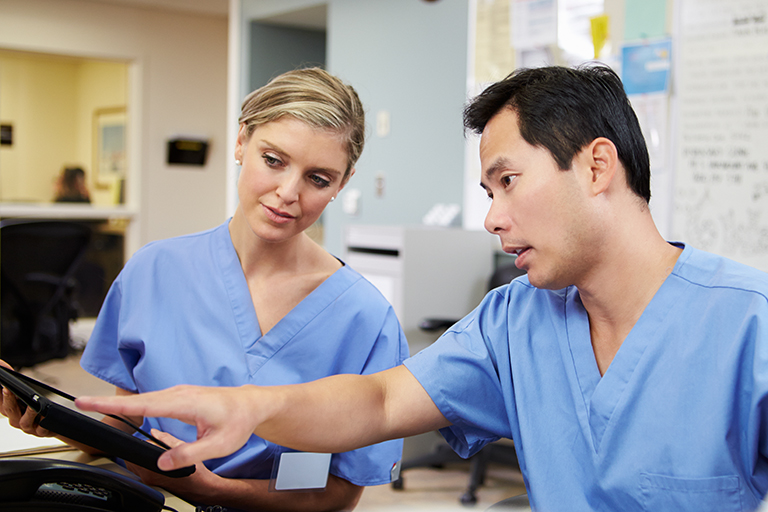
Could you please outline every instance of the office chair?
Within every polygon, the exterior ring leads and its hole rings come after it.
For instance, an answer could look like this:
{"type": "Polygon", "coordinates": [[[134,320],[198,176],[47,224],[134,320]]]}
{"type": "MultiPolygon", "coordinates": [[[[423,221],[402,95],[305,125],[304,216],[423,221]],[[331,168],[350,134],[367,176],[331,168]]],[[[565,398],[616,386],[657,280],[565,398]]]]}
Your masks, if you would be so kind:
{"type": "Polygon", "coordinates": [[[496,503],[484,511],[486,512],[530,512],[531,510],[530,503],[527,494],[521,494],[523,495],[514,496],[496,503]]]}
{"type": "Polygon", "coordinates": [[[91,236],[91,229],[79,223],[59,221],[25,221],[11,220],[0,223],[0,357],[16,368],[27,367],[55,358],[67,357],[70,349],[69,321],[78,317],[74,295],[76,282],[73,277],[86,252],[91,236]]]}
{"type": "MultiPolygon", "coordinates": [[[[497,463],[519,469],[515,448],[510,441],[501,440],[485,446],[477,453],[467,459],[470,463],[470,473],[468,486],[464,494],[459,499],[462,504],[469,506],[476,504],[477,500],[476,491],[484,482],[488,467],[490,463],[497,463]]],[[[453,451],[445,441],[441,440],[435,447],[431,453],[402,462],[400,477],[392,483],[393,489],[404,489],[403,472],[408,469],[422,467],[442,468],[447,464],[466,461],[453,451]]],[[[508,283],[525,272],[518,269],[512,263],[499,266],[490,277],[488,284],[489,291],[497,287],[508,283]]],[[[456,323],[459,319],[439,318],[429,318],[423,320],[419,326],[422,330],[433,331],[444,330],[456,323]]]]}

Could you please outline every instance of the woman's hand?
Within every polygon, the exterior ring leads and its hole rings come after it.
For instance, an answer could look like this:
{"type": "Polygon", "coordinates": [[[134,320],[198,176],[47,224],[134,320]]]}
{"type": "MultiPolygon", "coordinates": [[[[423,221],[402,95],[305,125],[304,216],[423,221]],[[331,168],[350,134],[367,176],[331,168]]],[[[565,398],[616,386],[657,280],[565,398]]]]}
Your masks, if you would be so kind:
{"type": "MultiPolygon", "coordinates": [[[[8,418],[10,426],[21,430],[28,434],[40,437],[52,437],[54,434],[47,429],[39,426],[40,416],[28,406],[23,414],[19,403],[14,394],[4,387],[0,398],[0,413],[8,418]]],[[[12,367],[0,359],[0,365],[12,370],[12,367]]]]}
{"type": "MultiPolygon", "coordinates": [[[[127,468],[140,477],[143,483],[165,489],[175,495],[188,500],[204,502],[210,498],[215,480],[221,478],[214,474],[201,463],[195,465],[195,472],[190,476],[179,478],[169,477],[126,461],[127,468]]],[[[172,448],[187,444],[170,434],[152,428],[152,435],[172,448]]]]}

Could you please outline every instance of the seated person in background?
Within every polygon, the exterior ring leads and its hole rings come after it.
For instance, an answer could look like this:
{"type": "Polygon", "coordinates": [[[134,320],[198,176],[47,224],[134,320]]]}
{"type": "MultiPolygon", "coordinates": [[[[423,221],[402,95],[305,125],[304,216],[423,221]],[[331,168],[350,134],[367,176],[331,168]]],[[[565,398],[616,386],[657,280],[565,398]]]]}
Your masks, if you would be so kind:
{"type": "MultiPolygon", "coordinates": [[[[212,230],[148,244],[131,258],[110,289],[80,363],[87,371],[117,387],[117,395],[129,395],[164,389],[179,384],[218,386],[297,384],[339,373],[368,374],[396,366],[408,356],[407,342],[391,306],[370,282],[311,240],[305,232],[349,181],[364,144],[364,110],[354,89],[319,68],[286,72],[244,99],[234,157],[242,168],[238,183],[239,205],[231,220],[212,230]]],[[[318,492],[267,492],[274,461],[285,449],[254,435],[233,455],[200,463],[192,476],[176,480],[136,467],[131,467],[146,483],[158,485],[191,502],[242,510],[353,510],[365,486],[389,483],[393,465],[401,459],[402,439],[333,455],[327,488],[318,492]]],[[[171,445],[196,440],[196,428],[176,421],[136,417],[145,429],[159,429],[158,438],[171,445]]],[[[2,412],[28,433],[45,435],[30,416],[19,417],[13,400],[4,400],[2,412]]],[[[292,428],[311,428],[311,421],[292,428]]]]}
{"type": "Polygon", "coordinates": [[[62,171],[56,183],[56,187],[55,202],[81,202],[90,203],[90,196],[86,184],[85,177],[85,173],[83,169],[79,167],[65,167],[62,171]]]}
{"type": "Polygon", "coordinates": [[[492,200],[485,226],[528,274],[490,292],[479,306],[433,344],[400,366],[374,375],[330,377],[298,386],[219,388],[184,386],[141,396],[82,399],[77,405],[106,412],[172,417],[197,425],[200,439],[162,454],[159,466],[168,469],[234,451],[253,433],[296,449],[333,452],[440,428],[456,451],[467,457],[501,436],[514,438],[532,509],[545,512],[731,512],[755,510],[768,489],[768,274],[678,242],[667,243],[656,229],[649,209],[650,187],[649,158],[639,124],[618,77],[610,68],[596,66],[576,69],[554,67],[519,71],[484,90],[465,110],[465,126],[480,133],[481,184],[492,200]],[[313,429],[294,428],[312,422],[313,429]]]}

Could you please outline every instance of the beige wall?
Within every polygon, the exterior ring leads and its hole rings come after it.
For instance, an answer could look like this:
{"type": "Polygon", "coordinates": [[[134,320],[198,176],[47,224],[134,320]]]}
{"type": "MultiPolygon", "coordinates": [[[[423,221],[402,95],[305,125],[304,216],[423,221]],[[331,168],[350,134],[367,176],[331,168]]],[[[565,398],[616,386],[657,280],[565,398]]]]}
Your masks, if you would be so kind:
{"type": "Polygon", "coordinates": [[[138,236],[133,245],[142,245],[153,240],[213,227],[225,219],[225,163],[232,153],[225,149],[227,76],[227,18],[222,16],[190,14],[147,8],[136,8],[79,0],[0,0],[0,48],[126,61],[129,65],[128,90],[129,116],[135,128],[129,135],[129,171],[133,177],[128,192],[129,206],[135,207],[138,236]],[[206,167],[197,168],[167,166],[165,162],[166,140],[176,135],[206,136],[211,142],[206,167]]]}

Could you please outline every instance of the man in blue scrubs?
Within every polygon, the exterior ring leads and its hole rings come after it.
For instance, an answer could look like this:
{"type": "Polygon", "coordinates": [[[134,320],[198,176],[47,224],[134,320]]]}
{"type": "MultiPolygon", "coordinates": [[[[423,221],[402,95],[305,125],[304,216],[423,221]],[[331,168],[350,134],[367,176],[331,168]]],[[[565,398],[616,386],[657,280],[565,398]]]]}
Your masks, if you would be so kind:
{"type": "Polygon", "coordinates": [[[465,110],[465,127],[480,134],[481,184],[493,201],[484,226],[500,238],[504,251],[517,255],[516,265],[528,274],[489,293],[477,309],[446,332],[439,341],[394,369],[367,376],[336,376],[293,387],[211,389],[187,387],[128,398],[82,399],[82,406],[132,414],[171,416],[196,425],[201,439],[161,456],[160,466],[168,469],[232,452],[252,433],[295,449],[334,452],[439,428],[457,452],[467,457],[501,436],[513,438],[534,511],[708,511],[725,512],[755,510],[768,489],[768,274],[679,243],[667,243],[656,229],[649,210],[650,174],[648,155],[640,128],[617,75],[600,66],[575,69],[555,67],[519,71],[482,92],[465,110]]]}

